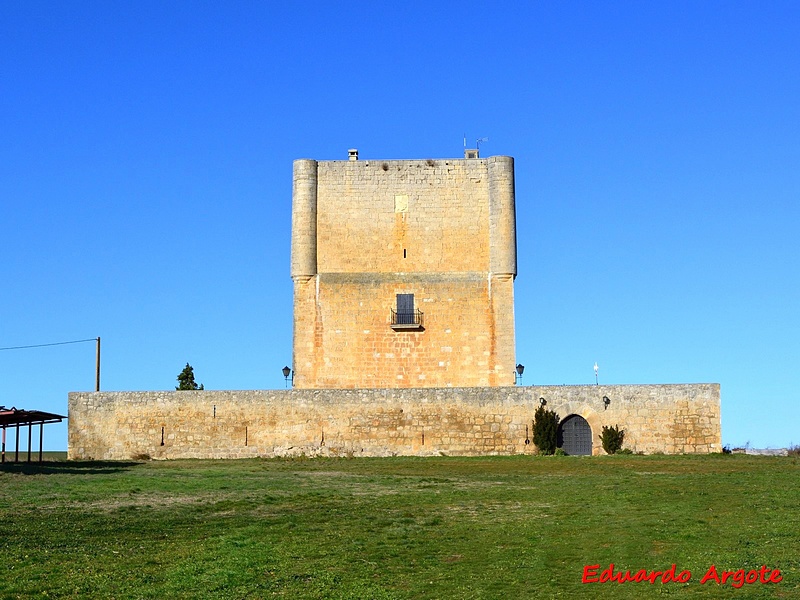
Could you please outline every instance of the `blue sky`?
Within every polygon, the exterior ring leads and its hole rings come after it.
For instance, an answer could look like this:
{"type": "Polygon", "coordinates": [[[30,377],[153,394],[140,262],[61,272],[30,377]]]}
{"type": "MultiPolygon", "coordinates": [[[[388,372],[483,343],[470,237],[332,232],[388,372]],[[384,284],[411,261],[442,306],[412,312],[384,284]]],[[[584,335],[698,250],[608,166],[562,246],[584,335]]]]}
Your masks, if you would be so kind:
{"type": "MultiPolygon", "coordinates": [[[[722,389],[723,444],[765,447],[800,444],[797,382],[800,364],[798,231],[800,208],[800,10],[793,2],[456,2],[355,3],[59,2],[0,3],[0,348],[101,337],[103,390],[171,390],[186,361],[207,389],[283,388],[281,367],[291,362],[292,285],[289,275],[291,171],[294,158],[344,159],[352,146],[366,159],[462,157],[464,141],[488,136],[481,154],[515,156],[519,273],[516,283],[517,360],[526,366],[524,384],[592,384],[596,360],[601,383],[720,382],[722,389]]],[[[95,347],[90,343],[0,352],[0,404],[66,413],[68,391],[94,389],[95,347]]],[[[66,425],[53,425],[45,430],[45,449],[66,449],[66,425]]]]}

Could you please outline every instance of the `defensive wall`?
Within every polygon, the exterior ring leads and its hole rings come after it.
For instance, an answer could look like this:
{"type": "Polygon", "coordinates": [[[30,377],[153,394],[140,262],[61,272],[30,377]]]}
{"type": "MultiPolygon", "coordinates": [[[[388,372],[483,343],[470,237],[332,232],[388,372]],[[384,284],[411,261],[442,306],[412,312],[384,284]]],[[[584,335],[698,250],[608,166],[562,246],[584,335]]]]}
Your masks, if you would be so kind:
{"type": "Polygon", "coordinates": [[[563,419],[574,414],[583,416],[591,428],[593,454],[604,454],[598,437],[604,424],[625,429],[625,447],[637,452],[706,453],[721,451],[720,392],[719,384],[675,384],[665,385],[512,386],[472,388],[315,389],[235,391],[75,392],[69,394],[69,458],[125,460],[146,455],[156,459],[272,457],[279,456],[498,455],[533,454],[532,420],[542,398],[563,419]]]}

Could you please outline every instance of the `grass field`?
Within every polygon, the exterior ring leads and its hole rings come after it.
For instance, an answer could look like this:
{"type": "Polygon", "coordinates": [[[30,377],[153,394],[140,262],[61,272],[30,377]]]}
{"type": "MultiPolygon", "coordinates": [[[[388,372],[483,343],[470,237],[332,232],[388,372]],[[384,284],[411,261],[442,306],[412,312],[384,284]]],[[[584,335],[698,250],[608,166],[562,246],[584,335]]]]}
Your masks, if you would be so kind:
{"type": "Polygon", "coordinates": [[[0,467],[0,597],[5,598],[459,598],[800,598],[800,466],[797,457],[677,456],[423,458],[134,462],[46,462],[41,465],[7,464],[0,467]],[[616,571],[689,570],[689,582],[581,583],[585,565],[600,564],[598,573],[612,562],[616,571]],[[783,581],[738,586],[699,581],[713,564],[718,571],[781,569],[783,581]]]}

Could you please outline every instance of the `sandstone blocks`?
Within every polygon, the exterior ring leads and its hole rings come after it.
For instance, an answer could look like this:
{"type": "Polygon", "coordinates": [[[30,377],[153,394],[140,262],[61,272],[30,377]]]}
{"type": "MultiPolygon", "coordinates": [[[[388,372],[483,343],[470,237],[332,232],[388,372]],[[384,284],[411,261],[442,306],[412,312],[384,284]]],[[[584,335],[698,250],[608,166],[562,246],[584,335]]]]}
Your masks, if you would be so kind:
{"type": "Polygon", "coordinates": [[[270,457],[290,455],[352,455],[356,456],[524,454],[536,451],[530,441],[533,414],[542,397],[563,419],[574,414],[581,415],[591,426],[593,454],[602,454],[599,435],[603,425],[617,425],[625,430],[625,447],[647,453],[705,453],[721,451],[719,386],[715,384],[684,385],[558,386],[455,388],[343,389],[240,391],[110,392],[73,393],[69,395],[69,458],[74,459],[128,459],[145,455],[155,458],[219,458],[270,457]],[[602,398],[610,398],[607,408],[602,398]]]}
{"type": "Polygon", "coordinates": [[[295,287],[293,363],[296,388],[364,388],[492,386],[513,384],[515,359],[513,281],[516,274],[516,248],[513,159],[509,157],[461,160],[296,161],[294,165],[292,271],[295,287]],[[418,328],[392,328],[398,295],[413,296],[414,309],[420,313],[418,328]]]}

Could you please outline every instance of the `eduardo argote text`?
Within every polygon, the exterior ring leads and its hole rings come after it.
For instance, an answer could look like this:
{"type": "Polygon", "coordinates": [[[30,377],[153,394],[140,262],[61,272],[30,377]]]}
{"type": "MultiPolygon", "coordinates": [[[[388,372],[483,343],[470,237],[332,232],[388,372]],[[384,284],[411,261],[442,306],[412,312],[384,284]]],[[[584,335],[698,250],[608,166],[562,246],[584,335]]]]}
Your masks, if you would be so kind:
{"type": "MultiPolygon", "coordinates": [[[[686,583],[692,580],[692,573],[688,570],[677,571],[676,564],[672,564],[670,569],[663,571],[642,569],[637,571],[615,571],[615,563],[610,563],[607,568],[600,570],[600,564],[586,565],[583,569],[582,583],[586,584],[601,583],[612,583],[647,582],[651,584],[660,583],[686,583]]],[[[757,569],[746,570],[742,569],[729,571],[719,570],[712,563],[700,580],[699,584],[715,583],[719,585],[729,585],[734,588],[740,588],[746,585],[757,584],[780,583],[783,578],[779,569],[773,569],[764,565],[757,569]]]]}

